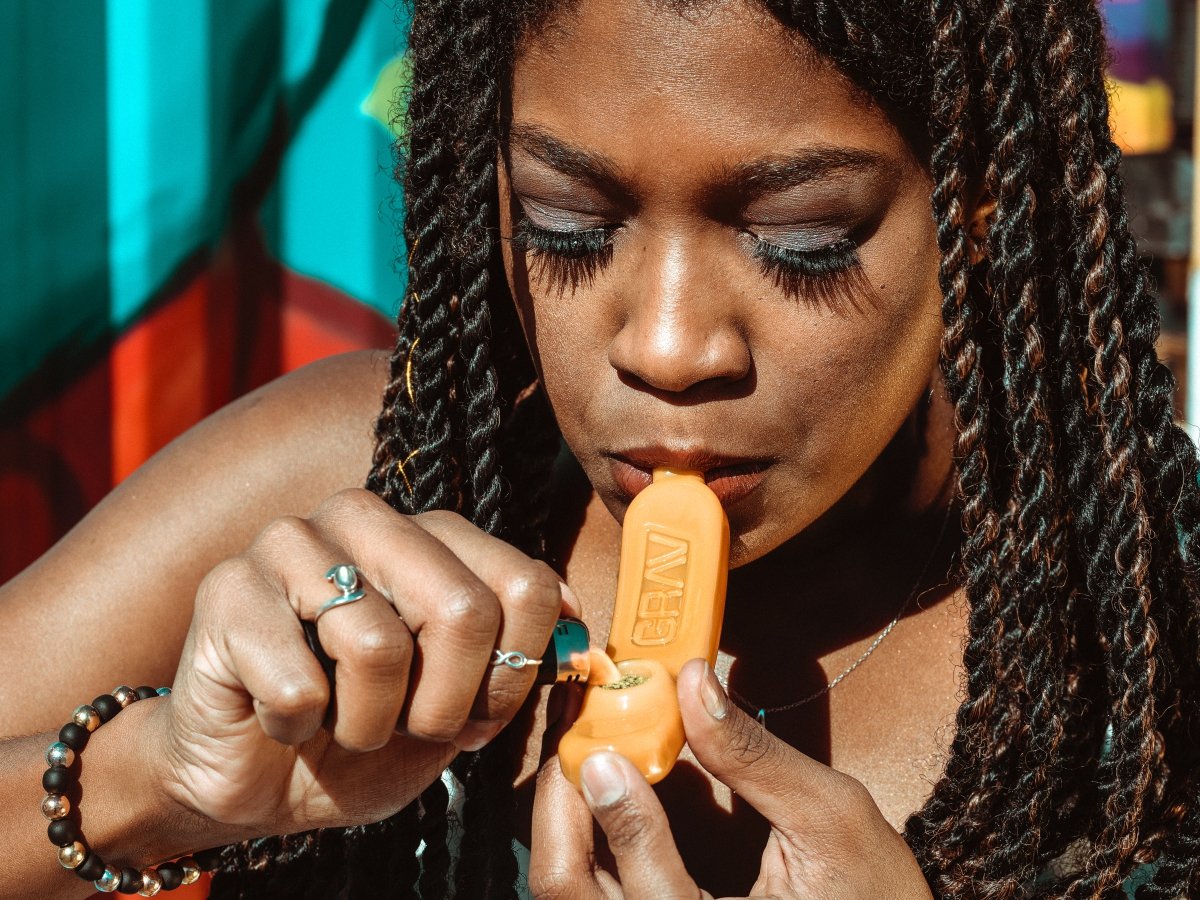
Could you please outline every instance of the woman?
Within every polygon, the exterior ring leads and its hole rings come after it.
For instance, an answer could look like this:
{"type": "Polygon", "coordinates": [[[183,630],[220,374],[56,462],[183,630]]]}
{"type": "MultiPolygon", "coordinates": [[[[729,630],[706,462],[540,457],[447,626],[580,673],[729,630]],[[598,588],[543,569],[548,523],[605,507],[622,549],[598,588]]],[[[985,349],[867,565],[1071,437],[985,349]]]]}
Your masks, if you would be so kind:
{"type": "Polygon", "coordinates": [[[1101,22],[1092,2],[615,1],[460,2],[419,4],[411,38],[414,72],[404,170],[411,291],[390,365],[356,356],[313,367],[236,404],[154,459],[39,563],[3,589],[5,731],[45,733],[3,744],[5,895],[87,892],[53,867],[37,813],[40,754],[67,709],[118,681],[174,682],[171,699],[136,703],[94,732],[82,757],[82,829],[114,865],[133,865],[219,844],[214,896],[376,896],[382,893],[505,897],[526,886],[512,842],[532,845],[527,885],[535,896],[690,896],[705,891],[827,897],[1120,896],[1176,897],[1198,891],[1196,452],[1171,420],[1172,378],[1153,353],[1158,317],[1128,230],[1103,87],[1101,22]],[[690,663],[679,683],[691,753],[655,795],[615,756],[587,766],[584,798],[565,785],[552,758],[532,777],[573,705],[561,695],[549,717],[527,671],[490,666],[495,650],[537,655],[560,612],[582,610],[599,640],[611,615],[619,517],[656,463],[699,467],[725,504],[733,533],[729,598],[718,672],[690,663]],[[358,566],[364,597],[329,608],[325,569],[341,562],[358,566]],[[331,695],[299,622],[313,619],[336,668],[334,717],[322,724],[331,695]],[[45,638],[44,622],[69,623],[70,652],[53,678],[34,677],[62,636],[45,638]],[[447,783],[466,795],[460,812],[447,813],[447,783]],[[373,457],[365,435],[382,390],[373,457]],[[610,840],[592,845],[589,807],[610,840]]]}

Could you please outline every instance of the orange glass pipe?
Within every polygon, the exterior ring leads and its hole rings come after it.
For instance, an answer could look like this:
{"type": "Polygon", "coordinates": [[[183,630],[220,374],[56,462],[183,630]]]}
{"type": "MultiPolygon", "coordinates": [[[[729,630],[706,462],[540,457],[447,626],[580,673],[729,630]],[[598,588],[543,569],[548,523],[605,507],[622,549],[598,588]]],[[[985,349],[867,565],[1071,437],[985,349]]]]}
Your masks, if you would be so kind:
{"type": "Polygon", "coordinates": [[[564,775],[579,786],[582,762],[593,752],[610,749],[628,757],[653,784],[669,773],[685,741],[674,680],[686,661],[700,656],[715,664],[724,609],[728,568],[729,536],[727,519],[716,495],[705,485],[701,472],[664,468],[653,470],[653,482],[633,499],[624,519],[616,601],[607,651],[615,665],[594,665],[577,720],[560,741],[558,752],[564,775]]]}

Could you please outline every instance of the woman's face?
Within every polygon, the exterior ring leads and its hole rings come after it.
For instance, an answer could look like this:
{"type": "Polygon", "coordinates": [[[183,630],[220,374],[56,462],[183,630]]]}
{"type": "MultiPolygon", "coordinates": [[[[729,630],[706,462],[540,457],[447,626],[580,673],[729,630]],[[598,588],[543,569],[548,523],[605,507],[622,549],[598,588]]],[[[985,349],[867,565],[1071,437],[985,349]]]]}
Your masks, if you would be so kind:
{"type": "Polygon", "coordinates": [[[730,514],[734,565],[748,562],[779,546],[834,506],[877,460],[933,383],[941,331],[938,261],[928,176],[886,116],[804,43],[750,3],[703,3],[687,14],[648,0],[586,0],[525,40],[515,64],[508,140],[500,180],[506,270],[532,350],[566,440],[604,501],[619,518],[656,463],[702,468],[730,514]]]}

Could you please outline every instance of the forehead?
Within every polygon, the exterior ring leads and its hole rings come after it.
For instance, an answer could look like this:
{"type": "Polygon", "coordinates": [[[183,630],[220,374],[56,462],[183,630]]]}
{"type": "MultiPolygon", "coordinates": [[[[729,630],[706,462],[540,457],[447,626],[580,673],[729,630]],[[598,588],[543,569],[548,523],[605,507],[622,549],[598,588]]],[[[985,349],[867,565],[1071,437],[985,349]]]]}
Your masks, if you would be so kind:
{"type": "Polygon", "coordinates": [[[648,0],[584,0],[574,3],[525,38],[515,61],[511,98],[513,122],[539,126],[575,144],[600,151],[619,162],[654,165],[656,170],[704,157],[710,162],[737,164],[740,159],[814,145],[856,147],[899,157],[908,155],[901,137],[882,111],[828,61],[756,3],[738,0],[685,4],[648,0]]]}

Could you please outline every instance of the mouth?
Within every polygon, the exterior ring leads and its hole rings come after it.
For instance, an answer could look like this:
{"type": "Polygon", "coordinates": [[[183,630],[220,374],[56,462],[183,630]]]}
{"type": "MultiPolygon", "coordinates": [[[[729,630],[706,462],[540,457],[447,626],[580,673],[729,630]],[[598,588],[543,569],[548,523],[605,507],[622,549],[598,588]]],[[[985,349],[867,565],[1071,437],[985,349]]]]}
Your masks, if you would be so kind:
{"type": "Polygon", "coordinates": [[[676,452],[661,448],[638,448],[640,449],[606,453],[615,484],[630,500],[651,483],[653,469],[657,467],[669,467],[689,469],[701,472],[707,485],[716,495],[724,507],[728,508],[744,498],[756,489],[768,468],[775,462],[771,459],[729,456],[703,451],[676,452]]]}

